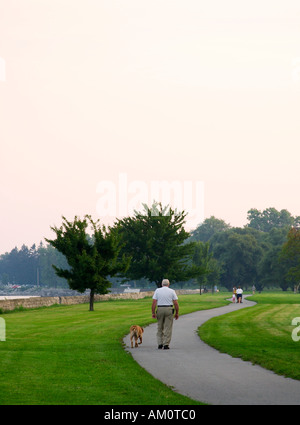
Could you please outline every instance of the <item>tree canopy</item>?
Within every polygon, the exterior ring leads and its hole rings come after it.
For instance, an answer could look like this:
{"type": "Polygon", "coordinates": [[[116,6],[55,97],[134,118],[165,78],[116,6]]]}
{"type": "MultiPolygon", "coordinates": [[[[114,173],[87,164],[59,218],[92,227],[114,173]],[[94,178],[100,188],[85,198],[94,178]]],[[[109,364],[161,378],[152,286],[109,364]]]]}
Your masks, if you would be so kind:
{"type": "Polygon", "coordinates": [[[231,228],[230,224],[227,224],[224,220],[211,216],[211,217],[204,220],[195,230],[191,232],[191,236],[190,240],[193,241],[199,241],[206,242],[210,240],[216,233],[222,232],[230,229],[231,228]]]}
{"type": "Polygon", "coordinates": [[[255,283],[257,278],[257,265],[262,254],[262,249],[257,240],[251,232],[243,231],[239,229],[232,229],[215,235],[211,242],[214,255],[220,262],[222,269],[222,276],[223,284],[229,289],[236,285],[246,286],[255,283]]]}
{"type": "Polygon", "coordinates": [[[209,242],[203,242],[199,241],[195,243],[193,256],[192,259],[194,264],[202,268],[203,273],[196,276],[197,283],[200,285],[200,295],[201,293],[202,286],[211,285],[215,285],[219,283],[221,268],[217,260],[213,256],[212,250],[211,252],[209,242]]]}
{"type": "Polygon", "coordinates": [[[58,231],[57,236],[63,236],[69,226],[64,245],[60,239],[60,250],[51,244],[28,247],[24,245],[0,256],[0,279],[1,291],[8,286],[12,289],[31,291],[33,286],[41,288],[65,288],[69,286],[81,292],[88,288],[87,282],[101,292],[108,292],[111,283],[118,286],[123,278],[128,281],[139,280],[142,285],[154,282],[159,285],[163,277],[168,277],[172,283],[192,287],[196,284],[226,287],[231,290],[233,285],[242,284],[247,288],[254,282],[257,289],[261,290],[265,287],[281,287],[284,291],[297,284],[299,264],[297,235],[299,231],[300,216],[293,217],[287,210],[276,211],[273,207],[262,211],[254,209],[248,211],[249,223],[243,227],[232,227],[224,221],[213,216],[207,219],[189,234],[184,228],[186,212],[180,213],[154,203],[150,209],[144,205],[145,211],[137,212],[132,216],[117,221],[114,226],[107,229],[101,226],[99,221],[93,222],[89,216],[85,216],[84,223],[76,217],[74,223],[66,221],[58,231]],[[131,267],[126,271],[123,267],[114,275],[114,265],[124,265],[124,253],[131,258],[131,267]],[[76,262],[68,261],[63,251],[76,258],[75,250],[81,259],[76,262]],[[102,277],[97,279],[97,286],[89,276],[91,272],[102,277]],[[78,276],[78,280],[70,278],[72,271],[78,276]],[[89,228],[92,232],[99,229],[99,233],[88,234],[89,228]],[[52,265],[63,272],[56,273],[52,265]],[[82,270],[88,278],[83,280],[82,270]],[[110,253],[110,257],[105,257],[104,252],[110,253]],[[72,254],[70,246],[75,249],[72,254]]]}
{"type": "Polygon", "coordinates": [[[286,242],[283,246],[280,255],[280,260],[285,263],[288,269],[287,274],[287,278],[295,285],[299,288],[300,282],[300,228],[292,227],[288,233],[288,237],[286,242]]]}
{"type": "Polygon", "coordinates": [[[48,239],[45,240],[65,256],[69,267],[64,269],[53,265],[57,275],[67,280],[71,289],[83,292],[87,289],[90,289],[90,310],[93,311],[94,297],[95,293],[102,294],[107,293],[111,283],[108,278],[126,270],[129,264],[129,260],[124,255],[121,259],[119,255],[121,247],[120,240],[117,232],[100,225],[99,221],[94,222],[88,214],[81,220],[76,216],[73,222],[68,221],[64,216],[61,228],[54,227],[50,228],[56,233],[56,238],[52,240],[48,239]],[[89,225],[92,231],[92,236],[86,232],[89,225]]]}
{"type": "Polygon", "coordinates": [[[184,281],[203,273],[203,269],[192,263],[191,258],[193,254],[194,246],[192,242],[186,243],[189,233],[184,229],[184,225],[186,214],[184,211],[179,213],[171,208],[162,206],[162,205],[154,202],[151,208],[144,204],[144,211],[140,212],[135,211],[135,215],[118,221],[119,231],[123,238],[124,246],[122,251],[131,257],[131,262],[126,274],[126,279],[135,279],[146,278],[150,282],[155,282],[156,286],[159,287],[163,279],[167,278],[172,282],[177,282],[184,281]]]}
{"type": "Polygon", "coordinates": [[[274,208],[268,208],[262,211],[255,209],[250,209],[248,212],[247,218],[249,222],[248,227],[254,228],[264,232],[268,232],[272,230],[272,228],[281,228],[283,227],[288,228],[294,225],[300,225],[300,216],[294,217],[285,209],[279,211],[274,208]]]}

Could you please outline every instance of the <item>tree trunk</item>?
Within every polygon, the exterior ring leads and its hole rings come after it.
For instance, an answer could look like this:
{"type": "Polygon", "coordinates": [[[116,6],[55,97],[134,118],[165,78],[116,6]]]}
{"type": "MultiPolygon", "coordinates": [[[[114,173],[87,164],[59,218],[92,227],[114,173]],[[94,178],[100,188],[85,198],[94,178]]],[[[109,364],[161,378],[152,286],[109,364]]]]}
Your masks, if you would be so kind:
{"type": "Polygon", "coordinates": [[[94,311],[94,296],[95,292],[94,289],[91,289],[90,292],[90,306],[89,311],[94,311]]]}

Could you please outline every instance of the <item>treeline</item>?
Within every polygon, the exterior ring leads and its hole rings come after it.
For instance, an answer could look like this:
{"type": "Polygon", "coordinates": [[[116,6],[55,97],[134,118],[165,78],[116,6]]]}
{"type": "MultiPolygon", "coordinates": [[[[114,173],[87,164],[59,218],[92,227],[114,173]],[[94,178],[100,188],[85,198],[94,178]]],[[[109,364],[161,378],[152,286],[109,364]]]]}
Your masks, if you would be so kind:
{"type": "MultiPolygon", "coordinates": [[[[251,288],[254,283],[258,291],[268,287],[277,287],[283,290],[292,289],[300,283],[300,217],[294,217],[286,210],[277,211],[274,207],[261,211],[254,209],[248,210],[248,224],[242,228],[232,227],[223,220],[212,217],[208,218],[189,234],[183,230],[182,223],[173,216],[173,223],[162,215],[156,219],[149,214],[147,224],[142,215],[122,221],[122,232],[126,234],[127,253],[133,259],[126,273],[127,280],[138,280],[154,282],[158,285],[164,270],[168,270],[172,283],[183,286],[187,284],[191,287],[209,287],[217,285],[231,290],[234,285],[241,285],[244,289],[251,288]],[[186,264],[183,268],[181,258],[185,258],[186,264]],[[192,274],[190,266],[195,266],[192,274]]],[[[50,244],[45,244],[41,242],[39,246],[34,245],[30,248],[24,245],[0,256],[0,282],[4,285],[8,284],[25,286],[26,285],[43,287],[68,288],[67,279],[58,276],[53,267],[55,265],[57,269],[66,270],[70,267],[65,256],[50,244]]]]}
{"type": "Polygon", "coordinates": [[[4,285],[37,286],[43,287],[68,288],[67,281],[57,276],[52,266],[54,264],[63,267],[67,267],[67,261],[63,255],[50,245],[45,245],[41,242],[38,248],[34,243],[30,248],[23,244],[19,250],[17,247],[10,251],[0,256],[0,282],[4,285]]]}
{"type": "Polygon", "coordinates": [[[192,232],[190,240],[199,245],[198,249],[207,253],[208,264],[211,264],[211,274],[204,275],[201,279],[204,286],[217,283],[230,291],[234,285],[241,285],[244,289],[251,288],[253,284],[260,291],[268,287],[277,287],[283,290],[298,288],[300,281],[300,242],[299,238],[300,216],[294,217],[286,210],[277,211],[274,207],[263,210],[252,209],[247,212],[248,224],[242,228],[232,227],[223,220],[212,217],[208,218],[192,232]]]}

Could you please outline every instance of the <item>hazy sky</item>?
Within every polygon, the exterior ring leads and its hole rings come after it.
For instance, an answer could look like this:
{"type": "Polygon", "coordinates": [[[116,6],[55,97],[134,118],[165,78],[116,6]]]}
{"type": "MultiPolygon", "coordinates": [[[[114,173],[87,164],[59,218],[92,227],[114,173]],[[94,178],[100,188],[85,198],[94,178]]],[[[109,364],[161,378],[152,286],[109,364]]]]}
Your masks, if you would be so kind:
{"type": "MultiPolygon", "coordinates": [[[[113,222],[114,218],[101,213],[104,197],[109,195],[115,203],[117,215],[121,212],[121,200],[133,204],[146,187],[151,202],[151,185],[155,181],[177,182],[183,196],[187,195],[184,182],[194,185],[201,181],[204,187],[203,209],[190,225],[212,215],[222,219],[234,226],[242,226],[247,223],[247,211],[251,208],[264,209],[270,207],[289,210],[293,215],[300,215],[300,138],[300,0],[209,0],[0,0],[0,212],[0,254],[24,243],[29,246],[53,235],[50,225],[60,225],[62,214],[70,219],[88,213],[106,223],[113,222]],[[116,192],[99,192],[103,181],[116,192]]],[[[197,193],[193,188],[192,201],[196,203],[197,193]]]]}

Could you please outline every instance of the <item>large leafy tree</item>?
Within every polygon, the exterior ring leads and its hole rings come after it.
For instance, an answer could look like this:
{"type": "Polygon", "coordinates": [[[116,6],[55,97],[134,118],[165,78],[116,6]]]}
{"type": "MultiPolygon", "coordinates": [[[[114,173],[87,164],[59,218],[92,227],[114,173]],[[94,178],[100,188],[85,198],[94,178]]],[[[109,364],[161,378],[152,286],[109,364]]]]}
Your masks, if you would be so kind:
{"type": "Polygon", "coordinates": [[[88,214],[81,220],[76,216],[73,222],[69,221],[63,216],[63,222],[61,227],[50,227],[56,233],[56,238],[52,240],[48,239],[45,240],[65,256],[68,264],[68,268],[61,268],[53,266],[58,276],[64,278],[68,281],[70,288],[82,293],[87,289],[90,289],[90,311],[94,310],[94,294],[106,294],[111,284],[108,278],[126,270],[130,262],[124,255],[121,259],[119,255],[121,249],[120,238],[117,231],[110,229],[100,225],[99,221],[94,222],[88,214]],[[90,225],[92,233],[91,235],[86,231],[90,225]]]}
{"type": "Polygon", "coordinates": [[[287,276],[288,280],[292,282],[299,289],[300,281],[300,228],[292,227],[288,234],[287,242],[283,246],[280,255],[280,259],[288,268],[287,276]]]}
{"type": "Polygon", "coordinates": [[[285,227],[281,228],[277,228],[273,227],[271,231],[263,234],[261,245],[263,250],[262,255],[258,264],[258,278],[262,286],[279,286],[284,291],[288,289],[289,283],[286,278],[287,268],[283,262],[279,262],[279,256],[283,245],[287,239],[287,230],[285,227]]]}
{"type": "Polygon", "coordinates": [[[200,286],[200,296],[201,292],[202,286],[210,285],[214,285],[219,282],[221,269],[217,261],[213,256],[212,250],[211,252],[209,242],[203,242],[199,241],[195,243],[194,252],[192,259],[194,264],[202,268],[202,274],[197,275],[196,278],[197,281],[200,286]]]}
{"type": "Polygon", "coordinates": [[[222,232],[230,229],[231,226],[221,219],[219,219],[213,216],[211,216],[211,217],[204,220],[196,229],[191,232],[191,241],[199,241],[206,242],[210,240],[216,233],[222,232]]]}
{"type": "Polygon", "coordinates": [[[219,261],[222,267],[222,274],[221,279],[223,284],[230,290],[235,285],[247,286],[256,282],[257,285],[257,266],[262,254],[262,248],[252,232],[245,229],[234,228],[216,235],[211,242],[214,255],[219,261]]]}
{"type": "Polygon", "coordinates": [[[155,282],[157,287],[161,286],[162,279],[167,278],[172,282],[184,281],[203,273],[203,268],[192,263],[192,257],[194,250],[194,244],[191,242],[186,244],[189,234],[184,228],[186,212],[177,212],[171,208],[162,206],[162,205],[154,202],[151,208],[144,204],[144,211],[140,212],[135,211],[134,216],[118,220],[119,230],[122,235],[125,245],[122,251],[131,257],[131,261],[130,266],[126,273],[127,280],[145,278],[150,282],[155,282]]]}
{"type": "Polygon", "coordinates": [[[248,212],[247,218],[249,222],[248,226],[264,232],[269,232],[273,228],[284,228],[282,227],[290,228],[291,226],[300,224],[300,217],[294,217],[285,209],[279,211],[274,208],[268,208],[262,211],[255,209],[250,209],[248,212]]]}

